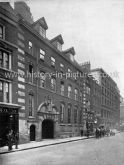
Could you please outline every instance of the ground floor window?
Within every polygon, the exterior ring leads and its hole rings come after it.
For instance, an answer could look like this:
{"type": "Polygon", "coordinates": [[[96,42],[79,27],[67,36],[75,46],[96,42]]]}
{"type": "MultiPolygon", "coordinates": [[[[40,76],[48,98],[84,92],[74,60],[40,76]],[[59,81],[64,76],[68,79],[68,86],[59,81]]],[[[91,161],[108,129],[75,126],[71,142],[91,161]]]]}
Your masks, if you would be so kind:
{"type": "Polygon", "coordinates": [[[6,82],[2,80],[0,80],[0,102],[8,102],[6,103],[10,102],[10,96],[11,98],[10,94],[11,96],[11,90],[10,92],[11,87],[10,89],[10,83],[8,82],[6,82]]]}

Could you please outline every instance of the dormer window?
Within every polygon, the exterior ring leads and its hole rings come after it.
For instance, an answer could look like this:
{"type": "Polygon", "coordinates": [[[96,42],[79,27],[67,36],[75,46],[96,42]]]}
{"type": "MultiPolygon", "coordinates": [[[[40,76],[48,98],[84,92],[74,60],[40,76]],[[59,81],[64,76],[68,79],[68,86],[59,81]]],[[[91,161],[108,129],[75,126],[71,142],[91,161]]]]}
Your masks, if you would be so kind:
{"type": "Polygon", "coordinates": [[[56,48],[57,49],[60,51],[62,51],[62,46],[64,43],[63,39],[61,35],[56,36],[55,38],[51,39],[51,42],[56,48]]]}
{"type": "Polygon", "coordinates": [[[39,28],[39,32],[42,37],[46,38],[46,30],[42,27],[40,26],[39,28]]]}
{"type": "Polygon", "coordinates": [[[70,55],[70,60],[73,61],[74,61],[74,54],[73,56],[70,52],[69,57],[70,55]]]}
{"type": "Polygon", "coordinates": [[[58,41],[57,44],[57,49],[60,51],[62,51],[62,43],[61,45],[58,41]]]}

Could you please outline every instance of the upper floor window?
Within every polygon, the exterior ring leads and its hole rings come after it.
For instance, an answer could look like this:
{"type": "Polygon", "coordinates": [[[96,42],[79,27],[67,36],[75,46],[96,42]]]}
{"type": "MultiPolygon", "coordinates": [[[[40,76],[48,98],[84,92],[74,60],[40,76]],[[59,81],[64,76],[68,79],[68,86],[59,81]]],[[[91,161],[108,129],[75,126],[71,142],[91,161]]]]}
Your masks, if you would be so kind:
{"type": "Polygon", "coordinates": [[[71,73],[71,69],[69,67],[68,69],[68,73],[71,73]]]}
{"type": "Polygon", "coordinates": [[[11,55],[10,54],[2,50],[0,50],[0,67],[6,68],[7,69],[11,69],[11,59],[10,61],[11,55]]]}
{"type": "Polygon", "coordinates": [[[60,51],[62,51],[62,46],[58,41],[57,43],[57,49],[60,51]]]}
{"type": "Polygon", "coordinates": [[[68,97],[71,98],[72,92],[72,88],[69,84],[68,89],[68,97]]]}
{"type": "Polygon", "coordinates": [[[55,58],[53,57],[51,57],[51,66],[54,66],[55,68],[55,58]]]}
{"type": "Polygon", "coordinates": [[[86,93],[90,95],[90,89],[87,85],[86,88],[86,93]]]}
{"type": "Polygon", "coordinates": [[[71,74],[72,72],[70,68],[69,67],[67,71],[68,73],[68,77],[71,77],[71,74]]]}
{"type": "Polygon", "coordinates": [[[32,82],[33,84],[33,65],[29,64],[29,82],[32,82]]]}
{"type": "Polygon", "coordinates": [[[74,123],[77,123],[78,113],[77,115],[78,112],[76,107],[74,110],[74,123]]]}
{"type": "Polygon", "coordinates": [[[0,102],[7,102],[7,104],[10,100],[10,93],[11,95],[9,88],[9,83],[7,82],[3,82],[5,81],[0,80],[0,102]]]}
{"type": "Polygon", "coordinates": [[[75,100],[78,100],[78,90],[76,88],[74,91],[74,96],[75,100]]]}
{"type": "Polygon", "coordinates": [[[81,125],[82,119],[82,112],[83,114],[82,110],[83,112],[82,107],[79,112],[79,122],[81,125]]]}
{"type": "Polygon", "coordinates": [[[44,60],[45,54],[45,50],[44,52],[41,48],[40,51],[40,59],[44,60]]]}
{"type": "Polygon", "coordinates": [[[81,91],[80,93],[80,100],[82,103],[83,99],[83,95],[81,91]]]}
{"type": "Polygon", "coordinates": [[[29,53],[32,54],[33,54],[33,45],[31,41],[29,41],[29,53]]]}
{"type": "Polygon", "coordinates": [[[45,86],[45,74],[46,73],[42,72],[40,74],[40,87],[44,88],[45,86]]]}
{"type": "Polygon", "coordinates": [[[0,38],[5,39],[5,29],[1,24],[0,27],[0,38]]]}
{"type": "Polygon", "coordinates": [[[68,114],[67,112],[68,116],[67,115],[68,118],[68,123],[71,123],[71,106],[69,104],[68,109],[68,114]]]}
{"type": "Polygon", "coordinates": [[[74,61],[74,54],[73,56],[70,52],[69,57],[70,55],[70,60],[73,61],[74,61]]]}
{"type": "Polygon", "coordinates": [[[51,78],[51,89],[54,91],[56,91],[56,79],[55,78],[51,78]]]}
{"type": "Polygon", "coordinates": [[[64,104],[61,104],[60,107],[60,123],[63,123],[64,117],[64,112],[65,108],[64,104]]]}
{"type": "Polygon", "coordinates": [[[64,95],[64,83],[65,82],[61,81],[60,91],[61,95],[65,96],[64,95]]]}
{"type": "Polygon", "coordinates": [[[34,114],[34,96],[31,94],[29,94],[29,100],[28,104],[29,108],[29,116],[33,116],[34,114]]]}
{"type": "Polygon", "coordinates": [[[63,74],[64,67],[64,64],[60,63],[60,69],[63,74]]]}
{"type": "Polygon", "coordinates": [[[46,30],[42,27],[40,25],[39,29],[40,35],[44,37],[45,39],[46,37],[46,30]]]}

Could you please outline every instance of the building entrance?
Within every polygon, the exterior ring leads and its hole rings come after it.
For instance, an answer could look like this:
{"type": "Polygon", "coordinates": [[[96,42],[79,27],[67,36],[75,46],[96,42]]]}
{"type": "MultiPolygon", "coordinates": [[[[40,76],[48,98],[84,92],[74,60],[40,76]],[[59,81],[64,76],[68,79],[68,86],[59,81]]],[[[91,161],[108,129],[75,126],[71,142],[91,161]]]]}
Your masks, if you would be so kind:
{"type": "Polygon", "coordinates": [[[35,141],[35,125],[31,125],[30,128],[30,141],[35,141]]]}
{"type": "Polygon", "coordinates": [[[49,139],[54,138],[54,121],[49,119],[45,119],[42,123],[42,138],[45,139],[49,139]]]}

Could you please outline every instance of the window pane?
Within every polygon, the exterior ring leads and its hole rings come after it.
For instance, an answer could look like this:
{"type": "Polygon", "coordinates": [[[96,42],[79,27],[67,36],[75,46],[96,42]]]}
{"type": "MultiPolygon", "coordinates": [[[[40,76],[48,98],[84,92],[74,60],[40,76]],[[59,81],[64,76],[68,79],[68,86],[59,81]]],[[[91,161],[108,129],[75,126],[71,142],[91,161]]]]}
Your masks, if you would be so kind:
{"type": "Polygon", "coordinates": [[[41,49],[40,50],[40,59],[43,59],[44,60],[45,53],[46,52],[41,49]]]}
{"type": "Polygon", "coordinates": [[[72,91],[71,86],[68,86],[68,97],[70,98],[71,97],[71,93],[72,91]]]}
{"type": "Polygon", "coordinates": [[[42,72],[40,74],[40,87],[43,87],[44,89],[45,85],[45,74],[46,73],[42,72]]]}
{"type": "Polygon", "coordinates": [[[55,58],[51,57],[51,65],[54,66],[55,66],[55,58]]]}
{"type": "Polygon", "coordinates": [[[30,94],[29,97],[29,116],[33,116],[34,108],[34,96],[30,94]]]}
{"type": "Polygon", "coordinates": [[[63,123],[64,115],[64,104],[61,104],[60,107],[60,123],[63,123]]]}
{"type": "Polygon", "coordinates": [[[0,38],[3,38],[3,28],[4,27],[0,26],[0,38]]]}
{"type": "Polygon", "coordinates": [[[44,37],[45,39],[46,35],[46,30],[42,27],[40,25],[40,35],[44,37]]]}
{"type": "Polygon", "coordinates": [[[3,67],[3,54],[1,50],[0,53],[0,67],[3,67]]]}
{"type": "Polygon", "coordinates": [[[9,102],[9,85],[6,81],[6,83],[4,83],[4,102],[9,102]]]}
{"type": "Polygon", "coordinates": [[[57,79],[53,78],[51,80],[51,88],[54,92],[56,89],[56,80],[57,79]]]}
{"type": "Polygon", "coordinates": [[[71,123],[71,108],[72,107],[68,106],[68,123],[71,123]]]}
{"type": "Polygon", "coordinates": [[[32,42],[29,41],[29,53],[32,54],[33,52],[33,47],[32,42]]]}
{"type": "Polygon", "coordinates": [[[3,83],[4,82],[0,81],[0,102],[3,102],[3,83]]]}
{"type": "Polygon", "coordinates": [[[8,54],[4,52],[4,67],[8,69],[9,69],[9,55],[8,54]]]}
{"type": "Polygon", "coordinates": [[[28,73],[29,78],[29,82],[33,82],[33,66],[31,65],[29,65],[29,75],[28,73]]]}
{"type": "Polygon", "coordinates": [[[64,82],[61,82],[61,87],[60,91],[61,95],[64,95],[64,82]]]}

